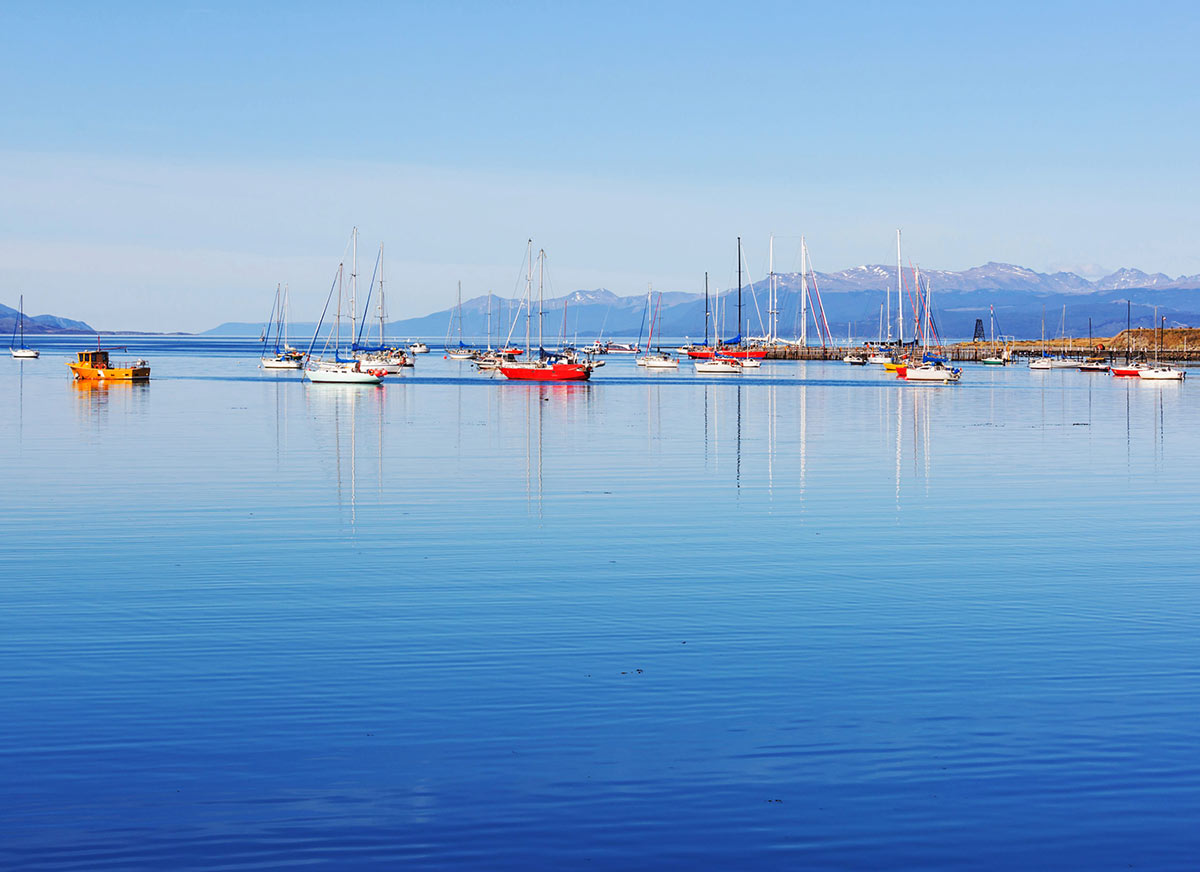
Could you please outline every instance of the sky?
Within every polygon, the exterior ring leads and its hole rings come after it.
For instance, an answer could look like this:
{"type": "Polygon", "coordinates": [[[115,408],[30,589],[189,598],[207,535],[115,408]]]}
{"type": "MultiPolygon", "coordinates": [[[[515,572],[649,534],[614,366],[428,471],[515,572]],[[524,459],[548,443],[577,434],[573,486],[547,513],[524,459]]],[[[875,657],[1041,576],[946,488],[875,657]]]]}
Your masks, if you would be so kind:
{"type": "Polygon", "coordinates": [[[702,289],[705,270],[719,288],[735,283],[737,235],[753,274],[766,272],[768,235],[779,235],[777,268],[796,268],[796,239],[803,233],[818,271],[894,260],[894,229],[904,229],[905,260],[940,269],[962,269],[992,260],[1093,275],[1127,266],[1174,275],[1200,273],[1198,238],[1200,100],[1194,61],[1200,14],[1187,3],[505,3],[112,3],[0,4],[0,303],[81,319],[100,329],[200,331],[226,321],[265,321],[277,282],[289,284],[296,320],[315,320],[355,225],[359,228],[359,273],[367,277],[383,242],[392,318],[421,315],[450,305],[462,280],[464,297],[516,293],[527,238],[545,250],[556,292],[604,286],[618,293],[702,289]]]}

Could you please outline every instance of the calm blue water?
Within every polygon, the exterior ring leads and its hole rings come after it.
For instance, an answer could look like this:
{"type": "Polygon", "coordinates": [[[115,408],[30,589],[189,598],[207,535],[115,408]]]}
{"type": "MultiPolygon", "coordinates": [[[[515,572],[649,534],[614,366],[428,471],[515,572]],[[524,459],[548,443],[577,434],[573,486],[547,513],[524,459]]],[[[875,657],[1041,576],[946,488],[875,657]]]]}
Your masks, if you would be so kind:
{"type": "Polygon", "coordinates": [[[37,362],[0,361],[0,569],[0,867],[22,869],[561,868],[981,868],[1194,869],[1200,862],[1200,504],[1198,384],[1147,384],[1082,373],[974,368],[953,388],[908,386],[879,371],[836,364],[766,364],[754,378],[639,372],[630,358],[612,358],[589,385],[538,386],[492,381],[433,353],[380,389],[312,385],[257,370],[255,350],[238,344],[129,340],[154,366],[149,385],[73,386],[63,362],[76,341],[50,339],[37,362]]]}

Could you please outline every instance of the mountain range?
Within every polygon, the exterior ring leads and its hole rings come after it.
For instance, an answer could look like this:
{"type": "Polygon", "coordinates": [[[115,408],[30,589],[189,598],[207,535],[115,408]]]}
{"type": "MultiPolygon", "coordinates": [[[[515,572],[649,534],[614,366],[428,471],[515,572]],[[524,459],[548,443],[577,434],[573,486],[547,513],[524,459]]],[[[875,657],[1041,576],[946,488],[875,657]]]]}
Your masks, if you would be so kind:
{"type": "MultiPolygon", "coordinates": [[[[85,322],[68,319],[53,315],[44,315],[32,316],[25,312],[24,319],[24,333],[29,334],[79,333],[91,333],[96,332],[85,322]]],[[[0,334],[11,335],[18,325],[18,310],[0,304],[0,334]]]]}
{"type": "MultiPolygon", "coordinates": [[[[929,283],[939,334],[949,338],[970,338],[979,319],[990,336],[993,320],[996,334],[1036,339],[1039,335],[1114,335],[1126,326],[1127,309],[1134,326],[1151,327],[1156,313],[1174,327],[1200,324],[1200,275],[1174,277],[1124,268],[1093,282],[1071,272],[1042,273],[1016,265],[993,262],[962,271],[921,270],[921,278],[929,283]]],[[[830,333],[840,342],[850,332],[856,341],[877,338],[884,318],[886,290],[896,286],[896,267],[876,264],[859,266],[832,273],[816,273],[816,284],[830,333]]],[[[646,332],[646,295],[620,296],[606,289],[580,290],[543,302],[546,344],[556,343],[564,333],[572,340],[589,341],[598,336],[637,336],[646,332]]],[[[706,323],[703,294],[665,290],[652,296],[659,311],[656,331],[662,336],[703,338],[706,323]]],[[[387,334],[392,338],[458,336],[458,321],[453,308],[387,324],[387,334]]],[[[790,337],[799,334],[800,274],[782,272],[779,276],[779,335],[790,337]]],[[[519,300],[490,296],[492,341],[505,340],[511,327],[513,341],[525,340],[524,314],[518,315],[519,300]]],[[[742,294],[742,333],[759,335],[769,318],[766,280],[745,284],[742,294]]],[[[486,336],[489,296],[480,296],[462,303],[462,336],[469,342],[486,336]]],[[[737,333],[736,289],[720,291],[719,321],[724,337],[737,333]]],[[[262,324],[226,323],[205,335],[258,335],[262,324]]],[[[913,271],[904,269],[906,336],[911,335],[913,271]]],[[[293,336],[312,335],[314,323],[293,325],[293,336]]],[[[899,335],[894,292],[891,299],[892,336],[899,335]]],[[[810,319],[809,341],[817,341],[816,327],[810,319]]],[[[531,321],[531,331],[536,338],[537,322],[531,321]]]]}

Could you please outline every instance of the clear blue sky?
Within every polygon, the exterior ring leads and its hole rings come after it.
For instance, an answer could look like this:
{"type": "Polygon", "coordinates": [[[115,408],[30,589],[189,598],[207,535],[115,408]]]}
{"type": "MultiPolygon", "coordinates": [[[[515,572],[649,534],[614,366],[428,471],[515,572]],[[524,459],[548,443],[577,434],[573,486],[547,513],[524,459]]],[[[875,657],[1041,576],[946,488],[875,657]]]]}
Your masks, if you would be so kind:
{"type": "MultiPolygon", "coordinates": [[[[764,271],[767,234],[807,235],[818,270],[892,260],[894,227],[905,229],[906,257],[936,268],[965,268],[994,258],[1043,269],[1130,266],[1175,274],[1200,272],[1197,242],[1200,11],[1186,3],[818,3],[489,3],[341,4],[184,3],[5,4],[0,17],[0,303],[24,293],[30,310],[78,317],[105,328],[201,330],[222,321],[265,319],[276,280],[290,282],[299,312],[316,314],[352,225],[360,226],[364,251],[386,242],[394,317],[423,313],[450,303],[460,277],[467,295],[512,292],[526,237],[547,248],[558,292],[577,287],[696,289],[707,268],[718,285],[733,281],[733,238],[742,234],[753,269],[764,271]]],[[[794,246],[782,245],[782,266],[792,266],[794,246]]]]}

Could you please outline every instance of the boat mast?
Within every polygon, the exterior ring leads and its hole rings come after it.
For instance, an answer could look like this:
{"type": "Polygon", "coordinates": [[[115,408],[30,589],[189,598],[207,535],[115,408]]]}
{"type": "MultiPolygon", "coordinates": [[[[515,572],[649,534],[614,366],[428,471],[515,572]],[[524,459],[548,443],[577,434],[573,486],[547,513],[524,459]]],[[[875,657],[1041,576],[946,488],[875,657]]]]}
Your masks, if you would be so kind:
{"type": "Polygon", "coordinates": [[[801,344],[806,347],[808,344],[807,332],[808,328],[808,300],[807,277],[806,259],[807,251],[804,237],[802,235],[801,241],[801,344]]]}
{"type": "Polygon", "coordinates": [[[1130,364],[1131,358],[1131,301],[1127,299],[1127,328],[1126,332],[1127,338],[1127,346],[1126,365],[1130,364]]]}
{"type": "Polygon", "coordinates": [[[544,342],[543,333],[544,307],[544,249],[539,249],[539,359],[541,355],[544,342]]]}
{"type": "Polygon", "coordinates": [[[768,341],[773,345],[776,339],[777,324],[776,311],[776,277],[774,272],[773,259],[773,246],[774,238],[772,233],[769,239],[769,293],[770,301],[769,316],[771,326],[769,332],[768,341]]]}
{"type": "Polygon", "coordinates": [[[458,327],[459,343],[460,349],[463,344],[462,306],[461,299],[461,280],[459,280],[457,284],[457,298],[458,320],[458,327]]]}
{"type": "Polygon", "coordinates": [[[706,270],[705,275],[705,318],[704,320],[705,334],[704,346],[707,347],[709,343],[709,323],[710,311],[709,292],[708,273],[706,270]]]}
{"type": "Polygon", "coordinates": [[[487,311],[487,349],[490,353],[492,349],[491,344],[491,309],[492,291],[488,290],[487,311]]]}
{"type": "Polygon", "coordinates": [[[887,326],[887,343],[890,347],[892,339],[892,324],[890,318],[890,285],[886,289],[885,299],[886,301],[886,315],[885,322],[887,326]]]}
{"type": "Polygon", "coordinates": [[[901,230],[897,229],[896,235],[897,241],[897,275],[898,279],[897,290],[898,306],[899,340],[900,346],[903,347],[904,343],[904,324],[903,307],[902,284],[901,234],[901,230]]]}
{"type": "Polygon", "coordinates": [[[526,308],[526,357],[531,357],[530,345],[531,321],[531,298],[532,276],[532,241],[530,238],[527,242],[527,269],[526,308]]]}
{"type": "Polygon", "coordinates": [[[282,306],[282,314],[280,324],[280,332],[282,335],[282,341],[284,349],[289,348],[287,334],[287,309],[289,297],[288,285],[286,283],[284,287],[281,308],[282,306]]]}
{"type": "Polygon", "coordinates": [[[384,253],[384,246],[381,242],[379,254],[379,291],[378,312],[380,327],[380,338],[379,342],[381,349],[385,344],[385,324],[384,269],[383,255],[384,253]]]}
{"type": "Polygon", "coordinates": [[[740,236],[737,237],[738,273],[738,328],[737,335],[739,343],[741,345],[742,331],[742,270],[741,241],[740,236]]]}
{"type": "Polygon", "coordinates": [[[357,227],[354,227],[352,233],[352,263],[350,293],[351,333],[351,348],[353,348],[357,341],[356,320],[356,282],[357,274],[356,269],[357,247],[357,240],[358,234],[357,227]]]}

